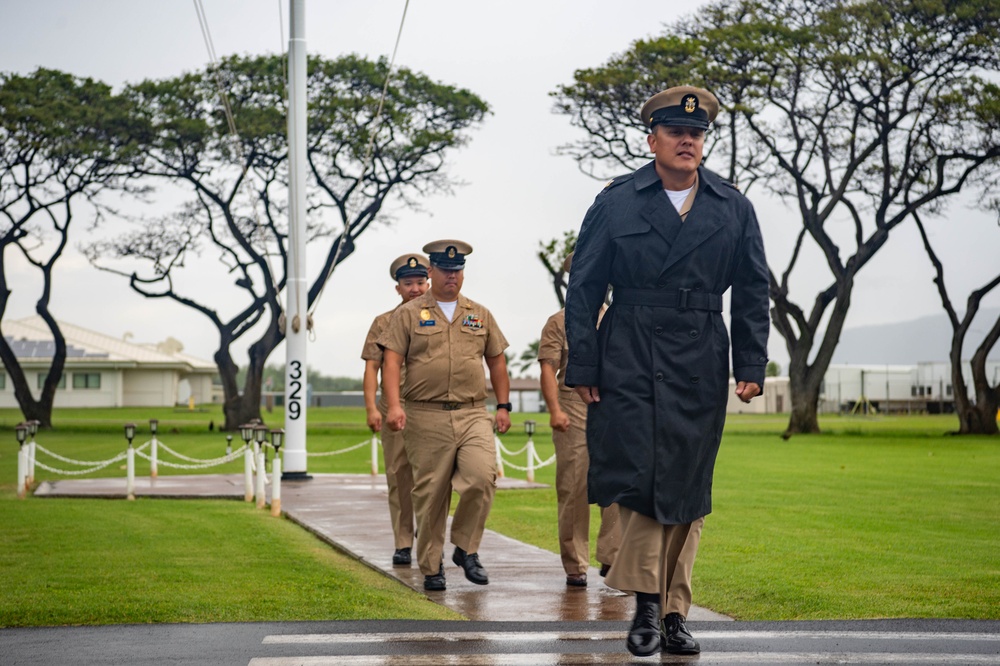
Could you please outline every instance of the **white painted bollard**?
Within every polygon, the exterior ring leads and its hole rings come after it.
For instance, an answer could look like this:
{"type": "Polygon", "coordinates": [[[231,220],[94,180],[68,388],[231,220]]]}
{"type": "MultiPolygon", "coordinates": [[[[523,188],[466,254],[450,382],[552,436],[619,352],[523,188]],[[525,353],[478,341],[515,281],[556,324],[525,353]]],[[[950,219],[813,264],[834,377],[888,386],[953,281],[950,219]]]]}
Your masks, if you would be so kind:
{"type": "Polygon", "coordinates": [[[26,498],[28,484],[27,479],[27,446],[23,444],[19,447],[18,456],[17,479],[17,496],[22,499],[26,498]]]}
{"type": "Polygon", "coordinates": [[[371,440],[371,476],[377,476],[379,468],[378,459],[378,436],[373,432],[371,440]]]}
{"type": "Polygon", "coordinates": [[[150,463],[151,467],[150,476],[155,479],[158,475],[158,443],[155,435],[153,435],[151,441],[151,446],[150,463]]]}
{"type": "Polygon", "coordinates": [[[126,487],[127,497],[128,500],[135,500],[135,453],[130,441],[127,453],[127,483],[126,487]]]}
{"type": "Polygon", "coordinates": [[[26,470],[26,482],[28,488],[34,483],[35,471],[36,445],[34,437],[33,437],[28,445],[28,449],[26,455],[27,459],[26,470]]]}
{"type": "Polygon", "coordinates": [[[535,457],[533,440],[530,436],[527,441],[527,480],[530,484],[534,482],[534,467],[535,457]]]}
{"type": "Polygon", "coordinates": [[[253,484],[253,449],[248,446],[245,450],[244,459],[245,463],[244,467],[245,481],[245,501],[248,502],[252,501],[254,495],[253,484]]]}
{"type": "Polygon", "coordinates": [[[281,458],[276,454],[272,462],[272,487],[271,510],[271,515],[275,517],[280,516],[281,512],[281,490],[280,486],[281,478],[281,458]]]}
{"type": "Polygon", "coordinates": [[[258,453],[257,462],[256,493],[256,505],[258,509],[264,509],[266,502],[265,479],[266,478],[265,459],[262,446],[259,455],[258,453]]]}
{"type": "Polygon", "coordinates": [[[498,436],[495,435],[495,442],[496,462],[497,474],[498,478],[504,478],[504,471],[501,447],[501,442],[498,436]]]}

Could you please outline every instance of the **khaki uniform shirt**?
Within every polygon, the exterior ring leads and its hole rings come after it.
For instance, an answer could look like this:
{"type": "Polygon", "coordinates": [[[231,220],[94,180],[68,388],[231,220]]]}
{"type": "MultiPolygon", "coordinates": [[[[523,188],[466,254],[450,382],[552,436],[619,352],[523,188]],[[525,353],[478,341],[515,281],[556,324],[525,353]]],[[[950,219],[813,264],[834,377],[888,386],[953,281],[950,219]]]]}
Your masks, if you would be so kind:
{"type": "MultiPolygon", "coordinates": [[[[377,343],[378,339],[388,324],[396,308],[381,314],[374,319],[366,338],[362,351],[361,358],[366,361],[376,361],[381,365],[384,357],[383,350],[377,343]]],[[[385,395],[384,377],[380,371],[379,376],[380,398],[378,404],[379,409],[384,412],[387,410],[385,395]]],[[[400,371],[401,383],[405,380],[405,363],[400,371]]]]}
{"type": "Polygon", "coordinates": [[[583,402],[582,398],[573,390],[565,385],[565,372],[568,360],[568,347],[565,328],[565,310],[561,309],[547,320],[541,334],[538,350],[538,360],[549,363],[556,368],[556,374],[561,400],[568,399],[570,394],[578,400],[583,402]]]}
{"type": "Polygon", "coordinates": [[[437,305],[432,294],[429,290],[426,294],[398,307],[377,342],[379,346],[402,355],[407,371],[401,394],[403,401],[469,402],[486,399],[487,393],[486,378],[483,362],[483,357],[492,358],[503,353],[509,345],[490,312],[485,308],[460,294],[451,323],[437,305]]]}

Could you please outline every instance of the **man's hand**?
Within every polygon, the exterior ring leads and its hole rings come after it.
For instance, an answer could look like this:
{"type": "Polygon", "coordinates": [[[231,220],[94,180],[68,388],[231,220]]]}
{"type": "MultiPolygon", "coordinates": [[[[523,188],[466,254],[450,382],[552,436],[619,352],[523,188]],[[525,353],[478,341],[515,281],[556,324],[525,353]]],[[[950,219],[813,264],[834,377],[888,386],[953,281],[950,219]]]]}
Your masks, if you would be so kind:
{"type": "Polygon", "coordinates": [[[381,413],[376,409],[367,411],[367,424],[371,431],[375,433],[380,432],[382,425],[382,420],[381,413]]]}
{"type": "Polygon", "coordinates": [[[570,420],[567,414],[558,407],[552,411],[550,415],[550,426],[555,430],[561,432],[565,432],[569,430],[570,426],[570,420]]]}
{"type": "Polygon", "coordinates": [[[599,391],[597,386],[583,386],[579,385],[573,388],[588,405],[592,403],[600,402],[600,398],[599,391]]]}
{"type": "Polygon", "coordinates": [[[511,425],[510,416],[506,409],[498,409],[496,412],[495,422],[497,430],[500,434],[506,433],[509,429],[511,425]]]}
{"type": "Polygon", "coordinates": [[[757,396],[761,393],[761,388],[757,383],[741,381],[737,383],[735,394],[745,403],[749,403],[751,399],[757,396]]]}
{"type": "Polygon", "coordinates": [[[404,429],[406,421],[406,415],[402,407],[398,405],[394,407],[389,407],[387,414],[387,422],[390,429],[397,432],[404,429]]]}

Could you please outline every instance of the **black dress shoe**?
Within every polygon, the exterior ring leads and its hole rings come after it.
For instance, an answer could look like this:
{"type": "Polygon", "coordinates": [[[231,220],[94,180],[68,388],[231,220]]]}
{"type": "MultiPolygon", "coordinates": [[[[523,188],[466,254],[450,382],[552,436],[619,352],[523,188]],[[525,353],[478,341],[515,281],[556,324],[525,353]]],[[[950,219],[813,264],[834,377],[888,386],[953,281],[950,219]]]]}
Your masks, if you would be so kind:
{"type": "Polygon", "coordinates": [[[425,575],[424,584],[424,589],[431,591],[442,591],[446,589],[446,583],[442,565],[437,574],[429,575],[425,575]]]}
{"type": "Polygon", "coordinates": [[[583,587],[587,586],[587,573],[578,573],[576,574],[566,574],[566,582],[567,586],[583,587]]]}
{"type": "Polygon", "coordinates": [[[452,558],[454,563],[463,568],[467,579],[471,582],[478,585],[484,585],[488,584],[488,577],[486,572],[479,560],[477,553],[466,553],[463,549],[456,547],[452,558]]]}
{"type": "Polygon", "coordinates": [[[609,572],[610,568],[611,565],[602,563],[599,571],[599,575],[602,577],[606,577],[607,573],[609,572]]]}
{"type": "Polygon", "coordinates": [[[677,613],[669,613],[662,621],[661,637],[662,651],[672,654],[688,655],[700,653],[700,646],[687,629],[685,623],[685,617],[677,613]]]}
{"type": "Polygon", "coordinates": [[[656,597],[655,601],[641,598],[637,595],[635,616],[626,641],[627,648],[633,655],[641,657],[653,655],[660,650],[661,635],[660,628],[660,604],[657,595],[651,595],[656,597]]]}
{"type": "Polygon", "coordinates": [[[409,547],[396,549],[393,555],[392,560],[393,565],[402,566],[411,564],[411,548],[409,547]]]}

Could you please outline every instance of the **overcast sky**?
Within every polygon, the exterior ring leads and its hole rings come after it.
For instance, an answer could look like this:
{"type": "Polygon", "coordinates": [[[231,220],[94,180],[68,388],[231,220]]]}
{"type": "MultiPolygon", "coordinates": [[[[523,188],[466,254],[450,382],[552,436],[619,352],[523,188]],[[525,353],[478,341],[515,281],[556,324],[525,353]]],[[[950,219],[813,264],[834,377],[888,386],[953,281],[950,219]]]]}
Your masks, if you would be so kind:
{"type": "MultiPolygon", "coordinates": [[[[372,318],[399,302],[387,273],[390,260],[438,238],[459,238],[472,244],[463,293],[491,309],[517,355],[538,336],[547,317],[559,307],[545,272],[535,256],[539,242],[576,228],[603,184],[580,173],[571,158],[555,156],[555,147],[579,137],[565,117],[552,114],[551,90],[571,80],[575,69],[598,66],[636,40],[654,34],[703,2],[651,3],[643,1],[543,0],[490,3],[465,0],[413,0],[408,11],[396,62],[442,82],[470,89],[490,103],[493,113],[465,148],[451,154],[449,174],[467,183],[453,195],[424,199],[422,213],[401,211],[393,225],[366,231],[355,253],[338,268],[316,312],[316,339],[308,347],[309,364],[325,374],[361,377],[360,350],[372,318]]],[[[0,1],[0,70],[28,73],[41,66],[97,78],[117,87],[147,78],[165,78],[206,66],[208,58],[192,0],[0,1]]],[[[146,300],[129,290],[123,279],[98,272],[74,251],[59,262],[51,309],[56,318],[117,337],[130,333],[134,342],[158,342],[170,336],[182,341],[187,353],[209,360],[217,346],[214,326],[190,310],[161,300],[146,300]]],[[[848,321],[848,327],[907,320],[941,312],[929,265],[914,229],[901,229],[859,277],[848,321]]],[[[307,49],[330,59],[353,52],[372,58],[391,55],[405,0],[306,0],[307,49]]],[[[288,0],[203,0],[217,55],[275,53],[287,47],[288,0]]],[[[952,267],[949,274],[960,308],[969,289],[984,283],[1000,264],[1000,235],[993,219],[956,204],[949,220],[930,223],[939,250],[952,267]]],[[[782,270],[799,222],[794,214],[752,192],[773,269],[782,270]]],[[[14,319],[32,315],[37,294],[31,287],[32,274],[7,252],[15,294],[6,316],[14,319]]],[[[771,333],[771,357],[786,366],[788,358],[779,335],[771,333]]],[[[810,308],[816,291],[806,278],[799,282],[803,307],[810,308]]],[[[78,225],[72,244],[84,242],[84,225],[78,225]]],[[[239,363],[246,359],[242,343],[233,349],[239,363]]],[[[270,359],[275,364],[284,362],[283,346],[270,359]]],[[[310,266],[310,283],[319,263],[310,266]]],[[[1000,303],[996,294],[987,303],[1000,303]]]]}

